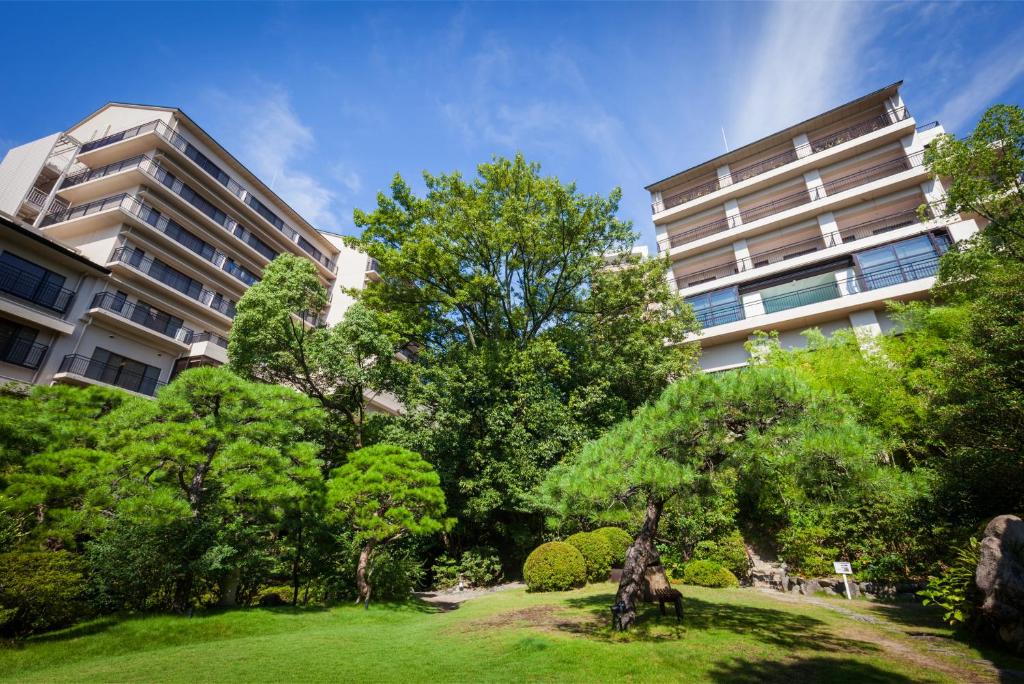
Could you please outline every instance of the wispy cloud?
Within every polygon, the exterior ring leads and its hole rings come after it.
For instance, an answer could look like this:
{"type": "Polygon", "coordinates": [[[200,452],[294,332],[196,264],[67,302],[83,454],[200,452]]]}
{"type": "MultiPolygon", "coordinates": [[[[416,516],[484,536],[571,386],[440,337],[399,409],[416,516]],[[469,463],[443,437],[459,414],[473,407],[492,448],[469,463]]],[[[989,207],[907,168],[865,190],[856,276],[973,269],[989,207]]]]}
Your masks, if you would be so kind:
{"type": "Polygon", "coordinates": [[[751,52],[740,56],[732,85],[735,116],[726,129],[730,142],[737,146],[794,123],[836,105],[848,91],[850,84],[859,80],[864,72],[863,54],[877,29],[868,20],[868,4],[846,3],[786,3],[760,6],[768,13],[758,30],[759,38],[751,52]]]}
{"type": "Polygon", "coordinates": [[[943,107],[938,118],[947,130],[958,131],[971,122],[971,118],[996,100],[1019,78],[1024,74],[1024,52],[1021,48],[1024,43],[1024,30],[1018,30],[1006,38],[1002,43],[978,58],[970,70],[961,70],[961,73],[970,74],[970,78],[955,90],[957,94],[948,100],[943,107]]]}
{"type": "Polygon", "coordinates": [[[214,93],[215,101],[237,137],[238,155],[265,183],[317,228],[336,229],[339,223],[335,207],[337,193],[328,187],[317,177],[302,168],[315,148],[316,140],[313,130],[302,122],[294,110],[288,93],[282,88],[264,85],[256,89],[263,94],[257,99],[247,99],[218,91],[214,93]]]}

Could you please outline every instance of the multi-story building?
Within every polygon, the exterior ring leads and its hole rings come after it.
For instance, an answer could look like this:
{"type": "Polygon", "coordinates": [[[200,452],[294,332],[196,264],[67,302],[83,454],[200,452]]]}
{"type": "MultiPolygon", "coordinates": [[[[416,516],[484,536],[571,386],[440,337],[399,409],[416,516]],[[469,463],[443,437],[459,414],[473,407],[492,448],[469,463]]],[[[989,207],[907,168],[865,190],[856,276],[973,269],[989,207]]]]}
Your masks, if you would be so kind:
{"type": "Polygon", "coordinates": [[[931,179],[923,163],[925,147],[942,129],[937,122],[919,126],[900,97],[901,81],[648,186],[659,248],[671,261],[670,279],[676,289],[693,307],[704,330],[692,337],[702,345],[702,368],[711,371],[746,365],[749,356],[744,344],[758,331],[777,331],[784,347],[803,346],[802,331],[815,326],[827,335],[841,328],[854,328],[860,337],[887,331],[895,325],[886,312],[885,301],[924,298],[934,281],[938,259],[951,243],[967,238],[979,228],[974,219],[939,219],[931,210],[923,221],[917,212],[920,205],[933,206],[944,196],[941,181],[931,179]]]}
{"type": "Polygon", "coordinates": [[[111,103],[65,130],[10,150],[0,165],[0,212],[12,217],[0,226],[0,341],[3,345],[0,378],[39,383],[108,384],[149,396],[185,367],[226,363],[227,336],[238,300],[276,255],[287,251],[310,260],[335,304],[326,319],[336,321],[349,300],[341,288],[361,286],[369,264],[366,256],[321,233],[179,109],[111,103]]]}

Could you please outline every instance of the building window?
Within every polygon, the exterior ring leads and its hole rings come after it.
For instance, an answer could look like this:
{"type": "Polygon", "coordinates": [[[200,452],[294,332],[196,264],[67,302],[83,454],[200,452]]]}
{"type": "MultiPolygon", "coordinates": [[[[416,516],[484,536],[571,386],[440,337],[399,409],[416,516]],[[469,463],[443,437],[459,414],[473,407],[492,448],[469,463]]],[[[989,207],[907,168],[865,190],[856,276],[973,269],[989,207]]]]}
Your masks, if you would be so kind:
{"type": "Polygon", "coordinates": [[[67,310],[74,293],[63,287],[66,280],[64,276],[8,252],[2,252],[0,256],[0,291],[10,294],[62,313],[67,310]]]}
{"type": "Polygon", "coordinates": [[[37,369],[47,349],[47,346],[36,343],[39,330],[17,324],[5,319],[0,319],[0,361],[17,365],[32,369],[37,369]]]}
{"type": "Polygon", "coordinates": [[[160,369],[128,358],[97,346],[92,356],[85,372],[86,376],[104,383],[114,385],[128,390],[150,395],[154,394],[159,381],[160,369]]]}
{"type": "Polygon", "coordinates": [[[685,299],[693,307],[696,317],[703,327],[710,327],[743,319],[743,308],[740,302],[737,289],[732,287],[688,297],[685,299]]]}
{"type": "Polygon", "coordinates": [[[855,254],[854,259],[865,289],[870,290],[933,276],[937,270],[939,257],[949,248],[949,238],[943,233],[924,235],[883,246],[855,254]]]}

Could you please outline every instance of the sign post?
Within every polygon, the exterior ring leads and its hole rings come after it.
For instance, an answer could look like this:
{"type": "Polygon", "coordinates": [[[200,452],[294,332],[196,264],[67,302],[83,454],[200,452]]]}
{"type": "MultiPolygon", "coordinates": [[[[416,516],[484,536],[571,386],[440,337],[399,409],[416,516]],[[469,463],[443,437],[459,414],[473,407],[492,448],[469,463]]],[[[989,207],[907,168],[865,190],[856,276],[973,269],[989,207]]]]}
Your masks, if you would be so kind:
{"type": "Polygon", "coordinates": [[[846,596],[848,600],[852,600],[850,589],[847,577],[847,575],[852,575],[852,568],[850,562],[840,562],[838,561],[833,563],[836,574],[841,574],[843,578],[846,596]]]}

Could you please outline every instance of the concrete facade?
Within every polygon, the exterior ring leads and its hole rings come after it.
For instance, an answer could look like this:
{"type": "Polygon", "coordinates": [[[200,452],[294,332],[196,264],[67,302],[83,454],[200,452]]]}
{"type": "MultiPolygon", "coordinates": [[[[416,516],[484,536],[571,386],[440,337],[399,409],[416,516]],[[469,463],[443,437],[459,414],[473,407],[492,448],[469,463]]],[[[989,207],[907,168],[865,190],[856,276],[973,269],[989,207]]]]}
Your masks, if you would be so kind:
{"type": "Polygon", "coordinates": [[[746,345],[758,331],[777,331],[784,347],[804,346],[802,331],[815,326],[827,335],[851,327],[867,345],[870,336],[891,330],[895,324],[886,312],[886,301],[924,298],[933,283],[939,257],[952,243],[968,238],[980,228],[975,219],[967,217],[938,218],[932,209],[943,197],[941,181],[930,178],[923,161],[925,147],[944,130],[936,123],[920,126],[903,104],[899,82],[648,186],[659,249],[671,259],[671,285],[692,304],[704,330],[691,337],[702,346],[702,367],[709,372],[744,366],[750,361],[746,345]],[[918,207],[926,204],[927,220],[919,220],[918,207]]]}
{"type": "Polygon", "coordinates": [[[367,274],[367,256],[318,231],[179,109],[111,103],[65,130],[9,150],[0,166],[0,375],[0,381],[112,385],[149,396],[185,367],[225,364],[227,337],[239,298],[277,254],[288,252],[310,260],[333,299],[325,320],[336,324],[353,299],[342,290],[362,287],[367,274]]]}

